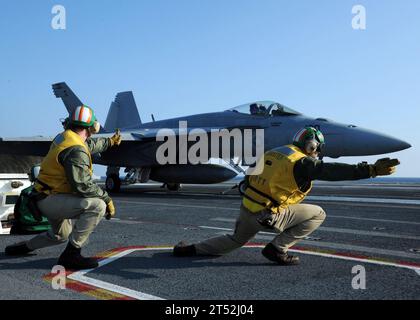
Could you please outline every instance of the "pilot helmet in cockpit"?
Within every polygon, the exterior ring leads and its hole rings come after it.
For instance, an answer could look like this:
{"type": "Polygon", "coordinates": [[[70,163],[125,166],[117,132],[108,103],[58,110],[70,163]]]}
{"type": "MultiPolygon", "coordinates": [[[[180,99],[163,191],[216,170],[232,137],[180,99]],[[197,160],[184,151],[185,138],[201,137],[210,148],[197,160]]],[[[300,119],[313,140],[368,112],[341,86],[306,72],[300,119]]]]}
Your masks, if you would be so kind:
{"type": "Polygon", "coordinates": [[[250,114],[253,115],[258,114],[259,110],[259,105],[257,103],[254,103],[250,104],[250,114]]]}

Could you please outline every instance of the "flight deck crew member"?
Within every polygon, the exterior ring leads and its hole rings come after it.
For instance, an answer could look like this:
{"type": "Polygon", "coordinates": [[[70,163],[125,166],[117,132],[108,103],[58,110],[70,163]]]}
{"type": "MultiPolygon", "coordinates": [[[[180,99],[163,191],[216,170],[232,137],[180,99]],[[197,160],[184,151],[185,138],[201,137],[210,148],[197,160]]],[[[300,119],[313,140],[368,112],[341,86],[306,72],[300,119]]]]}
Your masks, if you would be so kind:
{"type": "Polygon", "coordinates": [[[111,138],[91,138],[92,134],[99,133],[100,126],[92,109],[86,106],[79,106],[65,123],[65,131],[56,136],[52,143],[48,153],[42,162],[40,172],[34,187],[36,191],[43,194],[45,198],[37,202],[38,209],[48,218],[52,228],[47,232],[36,236],[28,241],[8,246],[5,251],[7,255],[20,255],[29,253],[37,249],[60,244],[68,241],[68,245],[59,258],[58,263],[68,269],[74,270],[95,268],[99,265],[95,259],[81,256],[81,248],[86,245],[90,234],[105,215],[109,219],[115,215],[115,209],[112,200],[107,193],[98,186],[92,179],[92,154],[104,152],[109,148],[121,143],[121,137],[118,130],[111,138]]]}
{"type": "Polygon", "coordinates": [[[243,197],[239,215],[233,235],[225,235],[209,239],[199,243],[190,245],[180,241],[174,248],[173,254],[177,256],[212,255],[223,255],[244,245],[260,231],[269,229],[279,234],[261,251],[264,257],[281,265],[295,265],[299,263],[299,258],[288,254],[288,249],[309,235],[321,225],[326,217],[324,210],[317,205],[305,204],[299,204],[308,194],[311,190],[313,180],[339,181],[364,179],[381,175],[389,175],[395,172],[395,167],[400,162],[396,159],[380,159],[374,164],[360,163],[356,165],[352,165],[341,163],[326,163],[317,159],[324,144],[324,137],[320,131],[311,127],[306,127],[298,132],[293,139],[293,144],[280,147],[269,151],[258,161],[263,161],[263,172],[258,175],[247,176],[246,188],[243,197]]]}

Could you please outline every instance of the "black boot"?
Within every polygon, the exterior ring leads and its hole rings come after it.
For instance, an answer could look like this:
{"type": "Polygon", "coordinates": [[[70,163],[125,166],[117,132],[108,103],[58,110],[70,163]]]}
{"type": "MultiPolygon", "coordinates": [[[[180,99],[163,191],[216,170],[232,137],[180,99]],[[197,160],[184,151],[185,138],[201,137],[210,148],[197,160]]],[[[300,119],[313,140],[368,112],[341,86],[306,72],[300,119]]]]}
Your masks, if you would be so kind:
{"type": "Polygon", "coordinates": [[[5,250],[5,255],[12,256],[25,255],[33,251],[34,250],[29,249],[26,243],[27,242],[20,242],[6,247],[5,250]]]}
{"type": "Polygon", "coordinates": [[[185,243],[181,241],[174,247],[173,251],[173,255],[177,257],[182,257],[195,256],[196,254],[196,250],[194,245],[188,245],[185,243]]]}
{"type": "Polygon", "coordinates": [[[298,265],[300,261],[299,262],[299,257],[295,256],[289,255],[286,253],[280,252],[272,243],[268,243],[262,251],[263,256],[269,260],[277,263],[280,265],[298,265]]]}
{"type": "Polygon", "coordinates": [[[81,248],[76,248],[69,242],[66,248],[61,255],[58,260],[58,265],[62,265],[65,269],[73,270],[92,269],[98,267],[98,263],[96,259],[83,257],[81,254],[81,248]]]}

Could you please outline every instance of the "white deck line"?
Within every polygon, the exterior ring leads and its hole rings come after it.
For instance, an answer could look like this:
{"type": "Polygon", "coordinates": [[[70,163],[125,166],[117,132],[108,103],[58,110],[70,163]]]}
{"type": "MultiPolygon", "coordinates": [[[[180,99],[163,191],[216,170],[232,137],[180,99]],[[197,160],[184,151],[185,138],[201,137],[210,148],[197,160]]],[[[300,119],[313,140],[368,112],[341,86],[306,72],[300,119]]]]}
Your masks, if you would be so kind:
{"type": "MultiPolygon", "coordinates": [[[[139,291],[134,290],[107,282],[87,277],[86,274],[96,269],[91,269],[74,273],[68,276],[68,278],[77,281],[93,286],[97,288],[103,289],[139,300],[164,300],[162,298],[139,291]]],[[[311,255],[348,261],[353,261],[378,265],[387,266],[405,269],[413,270],[420,275],[420,268],[392,262],[381,261],[365,258],[348,257],[339,255],[296,249],[291,249],[290,252],[296,252],[303,254],[311,255]]],[[[101,261],[99,267],[104,266],[136,251],[159,250],[172,250],[173,246],[169,247],[155,247],[132,249],[127,249],[101,261]]],[[[263,248],[265,245],[245,245],[244,248],[263,248]]]]}
{"type": "MultiPolygon", "coordinates": [[[[420,205],[420,200],[400,199],[371,198],[345,197],[321,196],[308,196],[304,199],[311,200],[327,202],[349,202],[353,203],[358,206],[363,206],[363,204],[391,204],[420,205]]],[[[117,201],[123,203],[128,203],[140,205],[162,206],[173,207],[182,207],[189,208],[208,209],[231,210],[236,211],[240,209],[237,207],[234,208],[226,207],[209,206],[197,205],[173,204],[169,203],[149,202],[142,201],[122,200],[118,199],[117,201]]]]}
{"type": "MultiPolygon", "coordinates": [[[[327,212],[327,219],[330,218],[344,219],[353,220],[368,221],[386,223],[406,224],[415,225],[420,225],[420,222],[408,221],[398,220],[380,219],[370,218],[358,217],[344,216],[328,214],[327,212]]],[[[209,220],[213,221],[228,222],[234,222],[237,220],[233,218],[216,217],[209,220]]]]}
{"type": "MultiPolygon", "coordinates": [[[[420,255],[419,254],[402,251],[377,248],[368,247],[364,246],[359,246],[337,243],[328,242],[320,241],[316,241],[302,240],[300,243],[307,245],[318,247],[334,249],[348,250],[376,254],[380,254],[399,257],[414,259],[420,259],[420,255]]],[[[268,232],[259,232],[255,237],[255,239],[258,239],[271,241],[277,234],[268,232]]],[[[206,226],[200,226],[200,228],[207,229],[223,231],[228,231],[232,232],[234,229],[216,227],[206,226]]],[[[218,232],[217,235],[223,235],[223,232],[218,232]]]]}
{"type": "MultiPolygon", "coordinates": [[[[88,277],[87,278],[86,274],[96,269],[87,270],[76,272],[68,276],[68,278],[79,282],[110,291],[119,294],[133,298],[139,300],[164,300],[162,298],[138,291],[130,289],[110,283],[88,277]]],[[[100,261],[98,268],[103,266],[132,253],[142,249],[128,249],[110,257],[100,261]]]]}
{"type": "MultiPolygon", "coordinates": [[[[382,232],[370,231],[351,229],[343,228],[321,227],[320,227],[316,230],[327,232],[339,233],[359,235],[375,236],[379,237],[392,238],[402,239],[415,240],[420,240],[419,236],[404,235],[398,234],[393,234],[382,232]]],[[[233,222],[237,221],[234,219],[218,217],[219,218],[213,218],[209,220],[211,221],[226,222],[233,222]]]]}
{"type": "Polygon", "coordinates": [[[420,200],[405,199],[385,198],[376,198],[354,197],[350,197],[328,196],[308,196],[304,199],[310,200],[323,201],[346,202],[370,203],[393,204],[403,204],[420,205],[420,200]]]}

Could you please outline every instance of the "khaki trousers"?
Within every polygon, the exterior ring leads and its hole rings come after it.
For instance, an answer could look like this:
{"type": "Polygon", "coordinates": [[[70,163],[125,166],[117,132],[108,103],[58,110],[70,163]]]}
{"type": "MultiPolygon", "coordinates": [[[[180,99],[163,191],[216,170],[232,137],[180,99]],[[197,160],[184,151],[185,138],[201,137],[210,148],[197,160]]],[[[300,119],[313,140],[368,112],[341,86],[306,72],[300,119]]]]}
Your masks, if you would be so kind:
{"type": "Polygon", "coordinates": [[[105,214],[106,212],[106,205],[104,201],[98,198],[84,198],[69,194],[53,194],[42,200],[37,203],[40,210],[47,218],[50,223],[52,228],[47,232],[38,235],[27,242],[27,246],[33,250],[45,247],[57,245],[66,242],[68,239],[74,247],[80,248],[87,243],[89,236],[105,214]],[[72,224],[71,218],[74,220],[72,224]]]}
{"type": "Polygon", "coordinates": [[[277,214],[273,214],[269,213],[265,210],[254,214],[241,205],[240,214],[236,222],[235,230],[233,235],[225,235],[209,239],[195,245],[197,253],[201,255],[220,255],[225,254],[244,245],[260,231],[274,231],[279,234],[270,242],[281,252],[286,252],[292,246],[314,231],[322,224],[325,219],[326,215],[322,208],[316,205],[304,204],[295,204],[290,206],[282,212],[277,214]],[[261,225],[256,219],[262,218],[268,215],[273,219],[272,228],[267,228],[261,225]]]}

